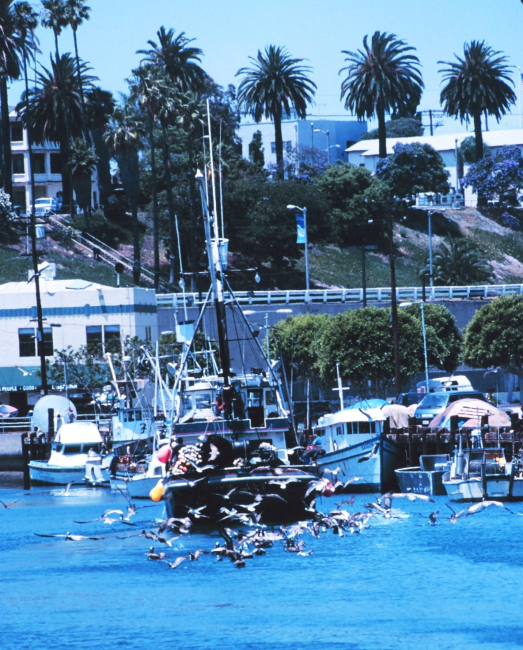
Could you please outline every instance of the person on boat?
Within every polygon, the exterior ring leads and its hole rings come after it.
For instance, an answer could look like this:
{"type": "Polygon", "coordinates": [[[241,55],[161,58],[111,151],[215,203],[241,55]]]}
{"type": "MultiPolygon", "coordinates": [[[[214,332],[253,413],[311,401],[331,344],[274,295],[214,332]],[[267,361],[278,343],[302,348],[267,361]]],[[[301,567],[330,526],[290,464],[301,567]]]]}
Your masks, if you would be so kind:
{"type": "Polygon", "coordinates": [[[223,417],[224,404],[223,397],[222,393],[221,392],[217,395],[215,403],[216,409],[216,415],[219,416],[223,417]]]}
{"type": "Polygon", "coordinates": [[[323,455],[324,451],[322,445],[322,439],[320,434],[317,434],[310,444],[307,447],[301,459],[306,463],[304,464],[309,464],[317,460],[320,455],[323,455]]]}
{"type": "Polygon", "coordinates": [[[231,388],[232,407],[233,411],[233,415],[235,419],[245,419],[245,405],[240,393],[233,385],[231,388]]]}

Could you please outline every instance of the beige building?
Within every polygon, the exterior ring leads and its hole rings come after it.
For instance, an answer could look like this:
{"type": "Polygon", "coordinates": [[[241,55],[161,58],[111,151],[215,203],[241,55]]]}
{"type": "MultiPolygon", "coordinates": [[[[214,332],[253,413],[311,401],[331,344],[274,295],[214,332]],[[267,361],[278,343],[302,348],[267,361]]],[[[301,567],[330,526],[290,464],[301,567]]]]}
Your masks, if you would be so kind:
{"type": "MultiPolygon", "coordinates": [[[[80,280],[54,280],[52,272],[40,276],[41,299],[44,321],[44,354],[51,360],[55,350],[62,350],[70,346],[76,350],[89,343],[96,343],[105,351],[110,347],[119,349],[119,343],[129,337],[138,337],[145,341],[155,342],[158,337],[156,295],[154,290],[136,287],[115,288],[80,280]]],[[[0,286],[0,327],[2,334],[0,338],[0,402],[16,406],[23,415],[25,406],[34,403],[39,395],[41,381],[38,375],[40,367],[37,339],[37,319],[34,281],[28,282],[12,282],[0,286]]]]}

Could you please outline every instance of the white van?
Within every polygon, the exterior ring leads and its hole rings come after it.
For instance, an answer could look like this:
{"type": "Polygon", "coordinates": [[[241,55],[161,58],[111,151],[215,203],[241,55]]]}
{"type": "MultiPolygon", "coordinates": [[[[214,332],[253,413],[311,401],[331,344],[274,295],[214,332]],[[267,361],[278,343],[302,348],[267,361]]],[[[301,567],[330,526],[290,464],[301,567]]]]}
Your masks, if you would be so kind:
{"type": "MultiPolygon", "coordinates": [[[[433,379],[429,379],[429,393],[434,393],[468,391],[474,390],[468,378],[462,375],[455,375],[457,376],[444,377],[433,379]]],[[[426,392],[426,381],[420,381],[416,385],[417,392],[424,393],[426,392]]]]}

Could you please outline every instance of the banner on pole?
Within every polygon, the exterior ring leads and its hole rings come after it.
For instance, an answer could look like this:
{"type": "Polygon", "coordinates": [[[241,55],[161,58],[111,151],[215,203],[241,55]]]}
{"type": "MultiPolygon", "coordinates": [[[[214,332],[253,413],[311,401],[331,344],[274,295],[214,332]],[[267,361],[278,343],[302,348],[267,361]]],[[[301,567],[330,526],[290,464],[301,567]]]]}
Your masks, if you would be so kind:
{"type": "Polygon", "coordinates": [[[301,214],[296,214],[297,236],[296,244],[305,244],[305,234],[304,215],[300,213],[301,214]]]}

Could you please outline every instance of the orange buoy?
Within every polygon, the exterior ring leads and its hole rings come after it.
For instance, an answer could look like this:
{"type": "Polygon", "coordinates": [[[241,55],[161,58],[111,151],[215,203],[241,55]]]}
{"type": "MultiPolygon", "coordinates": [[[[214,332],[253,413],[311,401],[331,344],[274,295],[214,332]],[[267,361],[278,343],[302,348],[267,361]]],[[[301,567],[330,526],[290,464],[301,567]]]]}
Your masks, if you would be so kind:
{"type": "Polygon", "coordinates": [[[154,488],[152,488],[149,494],[150,499],[154,502],[159,502],[162,498],[164,490],[163,481],[160,479],[154,488]]]}
{"type": "Polygon", "coordinates": [[[323,496],[328,497],[332,496],[335,492],[334,487],[330,481],[326,479],[324,487],[322,488],[321,493],[323,496]]]}

